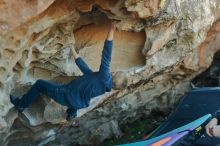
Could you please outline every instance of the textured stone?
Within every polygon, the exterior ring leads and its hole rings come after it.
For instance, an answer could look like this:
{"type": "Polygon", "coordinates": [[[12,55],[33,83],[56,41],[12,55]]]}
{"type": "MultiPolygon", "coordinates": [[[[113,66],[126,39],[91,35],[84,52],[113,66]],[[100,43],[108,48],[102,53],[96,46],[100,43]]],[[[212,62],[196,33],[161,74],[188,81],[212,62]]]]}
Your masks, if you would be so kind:
{"type": "Polygon", "coordinates": [[[126,0],[125,3],[125,5],[128,11],[133,12],[134,16],[141,18],[147,18],[151,16],[155,16],[159,11],[160,4],[160,0],[126,0]]]}
{"type": "Polygon", "coordinates": [[[54,1],[55,0],[47,0],[43,1],[37,0],[30,1],[26,0],[9,0],[11,1],[2,0],[0,3],[0,9],[1,13],[0,18],[0,33],[1,35],[6,33],[21,25],[21,24],[38,15],[47,9],[54,1]]]}
{"type": "Polygon", "coordinates": [[[220,0],[206,0],[202,2],[195,0],[90,0],[49,0],[45,1],[39,0],[28,1],[24,0],[2,0],[0,4],[0,100],[0,145],[61,145],[88,144],[96,145],[106,139],[113,137],[119,137],[124,133],[119,129],[121,125],[135,120],[143,116],[149,116],[153,110],[165,111],[173,107],[184,92],[190,90],[190,80],[208,68],[213,60],[214,55],[220,50],[220,40],[220,0]],[[74,61],[68,48],[68,43],[73,43],[76,49],[94,71],[98,69],[100,62],[103,44],[109,24],[109,19],[116,19],[121,21],[117,23],[117,30],[115,36],[111,67],[111,72],[124,71],[129,75],[128,86],[125,90],[114,90],[109,93],[93,98],[89,107],[77,111],[78,115],[73,126],[65,121],[65,107],[60,106],[46,97],[40,96],[36,102],[22,114],[17,114],[9,100],[10,93],[20,97],[26,92],[37,79],[43,79],[53,81],[61,84],[67,83],[81,74],[74,61]]]}

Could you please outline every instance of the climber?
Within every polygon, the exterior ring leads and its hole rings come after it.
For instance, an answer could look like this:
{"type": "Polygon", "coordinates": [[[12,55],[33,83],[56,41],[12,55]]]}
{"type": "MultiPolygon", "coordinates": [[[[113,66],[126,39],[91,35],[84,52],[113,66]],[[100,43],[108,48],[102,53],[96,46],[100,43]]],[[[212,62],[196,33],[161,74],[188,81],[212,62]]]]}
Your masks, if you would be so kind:
{"type": "Polygon", "coordinates": [[[40,93],[45,95],[51,98],[58,103],[64,106],[68,106],[66,120],[70,121],[76,117],[77,113],[77,109],[84,108],[89,106],[89,102],[91,98],[104,94],[106,92],[110,92],[113,86],[114,89],[121,89],[126,87],[127,83],[127,78],[126,73],[122,72],[118,72],[113,76],[111,76],[110,71],[110,66],[114,33],[115,29],[115,21],[112,21],[107,37],[104,44],[104,48],[102,54],[101,64],[98,72],[93,72],[76,52],[73,45],[69,45],[72,51],[73,56],[77,65],[83,74],[83,75],[72,81],[67,84],[60,85],[50,82],[43,80],[37,80],[33,85],[31,89],[20,99],[10,94],[10,99],[12,103],[13,103],[15,107],[20,113],[32,103],[39,97],[40,93]],[[112,86],[112,81],[115,82],[112,86]]]}
{"type": "Polygon", "coordinates": [[[220,110],[219,110],[217,111],[216,111],[213,117],[209,123],[205,126],[206,132],[210,137],[220,137],[220,110]]]}

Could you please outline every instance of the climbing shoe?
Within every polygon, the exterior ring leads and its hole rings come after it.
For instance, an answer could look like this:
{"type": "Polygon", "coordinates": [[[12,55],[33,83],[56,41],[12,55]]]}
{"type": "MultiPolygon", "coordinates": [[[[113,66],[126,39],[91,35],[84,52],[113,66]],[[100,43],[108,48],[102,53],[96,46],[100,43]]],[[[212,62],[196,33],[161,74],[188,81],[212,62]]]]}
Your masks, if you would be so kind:
{"type": "Polygon", "coordinates": [[[19,99],[12,95],[10,95],[10,100],[11,102],[18,111],[20,113],[22,113],[24,110],[24,108],[20,108],[19,105],[20,99],[19,99]]]}
{"type": "Polygon", "coordinates": [[[67,121],[71,121],[77,116],[75,115],[67,115],[66,118],[67,121]]]}
{"type": "Polygon", "coordinates": [[[67,110],[67,114],[66,119],[67,121],[71,121],[75,118],[77,114],[77,110],[73,108],[68,108],[67,110]]]}

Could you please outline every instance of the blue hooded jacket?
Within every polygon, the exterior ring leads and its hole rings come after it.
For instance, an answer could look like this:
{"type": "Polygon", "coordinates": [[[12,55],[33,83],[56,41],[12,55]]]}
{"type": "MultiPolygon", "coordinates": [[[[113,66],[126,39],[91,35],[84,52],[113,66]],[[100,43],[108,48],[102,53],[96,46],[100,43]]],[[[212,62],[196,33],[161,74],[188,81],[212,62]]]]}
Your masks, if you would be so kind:
{"type": "Polygon", "coordinates": [[[83,75],[72,81],[67,85],[67,89],[66,96],[67,100],[72,108],[77,109],[88,107],[91,98],[104,94],[106,92],[110,92],[112,88],[112,81],[110,73],[110,66],[112,51],[112,46],[113,42],[108,40],[106,40],[104,44],[104,49],[103,47],[102,55],[101,64],[98,72],[93,72],[84,61],[80,57],[75,60],[76,63],[80,70],[82,71],[83,75]]]}

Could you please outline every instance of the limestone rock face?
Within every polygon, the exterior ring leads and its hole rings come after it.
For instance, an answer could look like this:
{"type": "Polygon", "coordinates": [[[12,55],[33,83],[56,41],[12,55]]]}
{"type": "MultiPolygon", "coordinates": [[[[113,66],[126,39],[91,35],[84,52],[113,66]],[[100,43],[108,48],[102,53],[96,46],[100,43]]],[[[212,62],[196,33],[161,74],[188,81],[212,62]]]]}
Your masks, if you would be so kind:
{"type": "Polygon", "coordinates": [[[186,91],[190,90],[190,80],[208,68],[212,62],[213,57],[220,48],[220,0],[203,0],[202,2],[194,0],[73,0],[9,0],[11,1],[1,0],[0,5],[0,109],[0,145],[54,145],[97,144],[108,138],[122,136],[120,125],[133,121],[144,115],[149,116],[152,110],[166,110],[173,107],[178,98],[186,91]],[[72,43],[82,57],[94,71],[98,70],[101,58],[103,43],[108,30],[110,19],[118,19],[117,30],[115,35],[111,67],[112,74],[118,71],[125,71],[129,77],[127,89],[115,90],[92,99],[89,107],[78,111],[78,115],[72,126],[65,121],[66,107],[62,107],[43,95],[29,108],[22,114],[17,114],[9,100],[10,93],[19,97],[25,93],[37,79],[49,80],[61,84],[69,82],[81,74],[72,57],[68,44],[72,43]]]}

